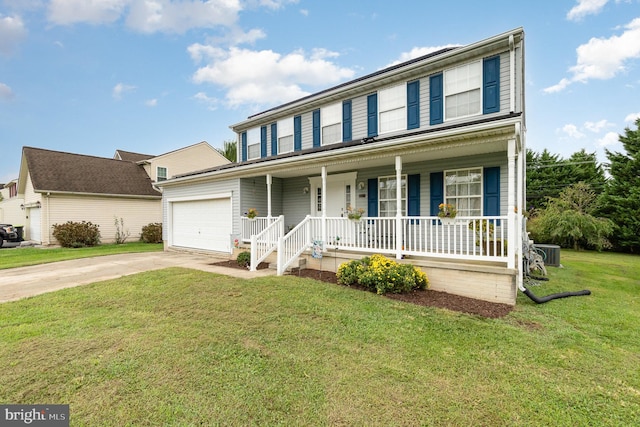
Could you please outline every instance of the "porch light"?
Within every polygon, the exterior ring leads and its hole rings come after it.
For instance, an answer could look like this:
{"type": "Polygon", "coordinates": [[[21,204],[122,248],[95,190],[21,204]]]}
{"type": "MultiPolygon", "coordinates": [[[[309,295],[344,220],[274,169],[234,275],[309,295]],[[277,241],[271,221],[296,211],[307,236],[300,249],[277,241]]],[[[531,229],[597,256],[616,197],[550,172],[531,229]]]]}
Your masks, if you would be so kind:
{"type": "Polygon", "coordinates": [[[21,210],[25,210],[25,205],[23,204],[21,204],[20,207],[21,210]]]}
{"type": "Polygon", "coordinates": [[[39,208],[41,207],[41,202],[39,201],[36,202],[36,207],[39,208]]]}
{"type": "Polygon", "coordinates": [[[307,186],[303,188],[303,194],[308,194],[309,192],[309,187],[307,186]]]}
{"type": "Polygon", "coordinates": [[[365,183],[362,181],[358,183],[358,189],[360,190],[364,190],[365,188],[365,183]]]}

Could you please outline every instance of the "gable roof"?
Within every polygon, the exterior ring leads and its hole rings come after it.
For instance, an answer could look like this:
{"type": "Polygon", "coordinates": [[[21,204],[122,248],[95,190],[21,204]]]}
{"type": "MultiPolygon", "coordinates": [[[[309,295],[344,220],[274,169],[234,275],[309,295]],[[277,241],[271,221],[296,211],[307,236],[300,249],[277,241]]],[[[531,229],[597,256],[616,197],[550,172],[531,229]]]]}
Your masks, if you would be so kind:
{"type": "Polygon", "coordinates": [[[30,147],[23,147],[23,158],[30,174],[35,192],[56,192],[94,194],[134,196],[151,196],[160,197],[161,193],[154,189],[151,180],[142,167],[132,162],[49,150],[30,147]]]}
{"type": "Polygon", "coordinates": [[[114,159],[118,159],[120,160],[133,162],[135,163],[141,161],[150,159],[157,156],[151,155],[138,153],[130,152],[122,150],[116,150],[114,157],[114,159]]]}

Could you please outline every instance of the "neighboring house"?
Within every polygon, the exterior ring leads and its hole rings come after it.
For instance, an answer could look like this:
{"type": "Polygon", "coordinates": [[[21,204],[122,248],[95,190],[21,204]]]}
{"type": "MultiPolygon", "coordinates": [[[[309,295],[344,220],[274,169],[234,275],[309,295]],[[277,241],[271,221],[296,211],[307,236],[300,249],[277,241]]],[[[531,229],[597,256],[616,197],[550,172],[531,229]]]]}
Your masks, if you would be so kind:
{"type": "Polygon", "coordinates": [[[114,242],[117,229],[114,220],[122,218],[125,230],[130,233],[129,240],[138,240],[143,226],[162,221],[161,192],[154,187],[155,171],[163,167],[166,172],[174,168],[176,173],[183,173],[223,164],[229,162],[207,143],[203,142],[158,156],[149,156],[117,150],[113,159],[61,152],[29,147],[24,147],[17,189],[23,213],[22,217],[25,227],[25,239],[46,245],[56,243],[51,226],[69,221],[89,221],[100,226],[101,241],[105,243],[114,242]],[[150,166],[156,164],[155,169],[150,166]]]}
{"type": "Polygon", "coordinates": [[[24,225],[25,219],[24,209],[21,209],[22,199],[18,195],[18,180],[14,179],[8,183],[0,186],[0,193],[2,197],[0,201],[0,223],[9,223],[17,226],[24,225]]]}
{"type": "MultiPolygon", "coordinates": [[[[374,73],[249,117],[231,127],[238,135],[238,163],[182,175],[158,184],[163,190],[165,247],[216,251],[231,253],[236,239],[250,246],[253,268],[274,251],[279,274],[302,257],[313,263],[311,256],[323,251],[323,257],[359,258],[369,253],[381,253],[419,265],[428,275],[433,289],[514,305],[517,285],[522,279],[520,258],[522,217],[514,212],[523,210],[525,162],[524,111],[524,32],[519,28],[467,46],[444,49],[374,73]],[[459,214],[452,224],[439,220],[439,204],[455,205],[459,214]],[[348,213],[360,209],[364,213],[360,222],[350,221],[348,213]],[[250,207],[258,210],[259,218],[251,220],[245,217],[250,207]]],[[[321,267],[333,269],[337,262],[325,262],[321,267]]]]}

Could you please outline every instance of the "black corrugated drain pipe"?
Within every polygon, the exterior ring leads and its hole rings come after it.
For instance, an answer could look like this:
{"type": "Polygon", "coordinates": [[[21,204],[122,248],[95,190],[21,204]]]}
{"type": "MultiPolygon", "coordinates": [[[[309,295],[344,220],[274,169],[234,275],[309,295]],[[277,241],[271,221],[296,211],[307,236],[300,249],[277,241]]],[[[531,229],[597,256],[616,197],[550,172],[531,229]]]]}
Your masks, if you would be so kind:
{"type": "Polygon", "coordinates": [[[537,304],[542,304],[555,299],[564,298],[574,296],[584,296],[592,294],[589,290],[584,290],[573,292],[565,292],[548,295],[540,298],[536,296],[527,288],[523,288],[522,291],[526,295],[537,304]]]}

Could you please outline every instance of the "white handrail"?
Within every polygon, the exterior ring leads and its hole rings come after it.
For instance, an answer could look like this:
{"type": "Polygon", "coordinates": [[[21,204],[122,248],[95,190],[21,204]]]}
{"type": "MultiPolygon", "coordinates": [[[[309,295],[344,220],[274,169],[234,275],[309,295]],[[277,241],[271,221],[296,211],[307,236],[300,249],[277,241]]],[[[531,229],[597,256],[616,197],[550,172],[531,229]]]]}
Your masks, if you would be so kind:
{"type": "Polygon", "coordinates": [[[284,216],[280,215],[263,230],[260,233],[251,235],[251,256],[250,271],[256,271],[258,265],[270,254],[278,247],[278,242],[284,234],[284,216]]]}
{"type": "MultiPolygon", "coordinates": [[[[287,268],[307,249],[308,249],[313,242],[311,238],[312,233],[312,220],[310,216],[306,216],[304,220],[291,230],[286,236],[282,236],[278,241],[277,262],[277,274],[282,275],[287,268]]],[[[313,221],[319,223],[318,221],[313,221]]]]}

